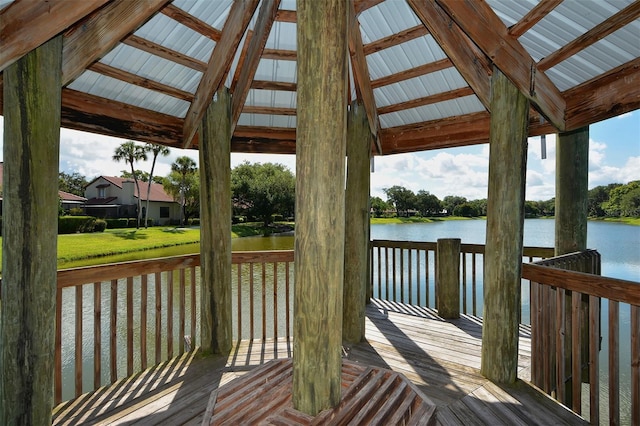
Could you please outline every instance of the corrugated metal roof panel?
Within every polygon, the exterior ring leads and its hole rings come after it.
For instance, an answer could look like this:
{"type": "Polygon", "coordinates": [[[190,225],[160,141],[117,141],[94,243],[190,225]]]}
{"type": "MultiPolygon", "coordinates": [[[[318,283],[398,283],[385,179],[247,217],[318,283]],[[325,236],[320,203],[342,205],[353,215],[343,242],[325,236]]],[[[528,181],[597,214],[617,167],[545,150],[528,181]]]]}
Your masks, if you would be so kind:
{"type": "Polygon", "coordinates": [[[6,7],[10,4],[14,2],[14,0],[0,0],[0,10],[1,10],[6,7]]]}
{"type": "Polygon", "coordinates": [[[452,100],[401,111],[382,115],[380,117],[381,126],[384,128],[394,127],[450,117],[458,115],[476,112],[485,111],[485,108],[475,95],[473,95],[452,100]]]}
{"type": "Polygon", "coordinates": [[[404,102],[468,86],[465,80],[455,68],[448,68],[443,70],[374,89],[374,94],[377,106],[380,107],[404,102]]]}
{"type": "Polygon", "coordinates": [[[405,1],[388,1],[379,4],[362,12],[358,17],[361,30],[363,43],[366,44],[420,24],[420,22],[412,10],[405,1]]]}
{"type": "Polygon", "coordinates": [[[238,121],[238,125],[267,127],[296,128],[296,117],[294,116],[271,115],[257,114],[250,114],[242,113],[238,121]]]}
{"type": "Polygon", "coordinates": [[[251,106],[263,106],[283,108],[296,108],[296,92],[265,90],[259,90],[251,89],[248,94],[245,104],[251,106]]]}
{"type": "Polygon", "coordinates": [[[275,81],[280,82],[295,83],[297,78],[296,71],[296,62],[294,61],[283,60],[261,59],[258,65],[255,75],[255,79],[258,80],[275,81]]]}
{"type": "Polygon", "coordinates": [[[214,41],[196,32],[163,14],[159,13],[136,31],[136,35],[201,61],[207,62],[215,45],[214,41]]]}
{"type": "Polygon", "coordinates": [[[296,50],[296,24],[294,23],[275,21],[273,25],[265,46],[266,48],[288,50],[296,50]]]}
{"type": "Polygon", "coordinates": [[[427,35],[383,50],[369,55],[366,57],[371,79],[376,79],[401,72],[411,68],[438,60],[446,57],[445,53],[435,41],[431,35],[427,35]]]}
{"type": "Polygon", "coordinates": [[[100,62],[154,81],[169,85],[194,94],[203,73],[176,63],[124,44],[120,44],[103,58],[100,62]]]}
{"type": "Polygon", "coordinates": [[[176,6],[219,30],[221,30],[228,16],[233,0],[174,0],[172,5],[176,6]]]}
{"type": "Polygon", "coordinates": [[[127,83],[90,71],[85,71],[82,75],[69,85],[69,88],[97,96],[125,103],[170,115],[183,118],[188,110],[189,103],[148,89],[127,83]]]}
{"type": "Polygon", "coordinates": [[[513,25],[520,20],[532,9],[537,5],[538,1],[536,0],[511,0],[507,1],[503,0],[486,0],[489,5],[506,26],[509,27],[513,25]]]}

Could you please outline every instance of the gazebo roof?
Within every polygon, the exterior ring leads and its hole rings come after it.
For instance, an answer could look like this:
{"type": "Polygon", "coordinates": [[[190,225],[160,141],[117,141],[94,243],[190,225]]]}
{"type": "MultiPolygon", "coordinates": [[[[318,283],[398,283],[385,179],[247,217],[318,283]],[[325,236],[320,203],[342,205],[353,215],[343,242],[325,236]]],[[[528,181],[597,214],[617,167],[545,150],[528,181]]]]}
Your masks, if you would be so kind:
{"type": "MultiPolygon", "coordinates": [[[[640,107],[640,1],[628,0],[491,0],[485,1],[440,0],[351,0],[349,44],[350,64],[350,99],[364,103],[375,138],[375,154],[389,154],[488,142],[490,79],[494,64],[531,100],[529,135],[569,131],[640,107]]],[[[172,0],[127,1],[123,0],[48,1],[0,0],[0,71],[60,32],[64,35],[63,60],[62,125],[69,128],[177,147],[198,148],[197,127],[214,93],[224,85],[232,92],[233,152],[295,153],[296,117],[296,5],[294,0],[172,0]]]]}

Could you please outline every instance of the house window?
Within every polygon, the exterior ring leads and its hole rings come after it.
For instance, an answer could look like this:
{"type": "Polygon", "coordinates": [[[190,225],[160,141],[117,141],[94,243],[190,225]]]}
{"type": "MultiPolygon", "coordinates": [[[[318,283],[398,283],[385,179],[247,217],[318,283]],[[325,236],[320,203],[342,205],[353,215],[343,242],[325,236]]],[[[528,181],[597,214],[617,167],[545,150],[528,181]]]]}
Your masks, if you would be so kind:
{"type": "Polygon", "coordinates": [[[170,211],[169,207],[160,207],[160,218],[169,218],[170,216],[169,210],[170,211]]]}
{"type": "Polygon", "coordinates": [[[106,188],[102,187],[100,188],[98,188],[98,198],[106,198],[106,188]]]}

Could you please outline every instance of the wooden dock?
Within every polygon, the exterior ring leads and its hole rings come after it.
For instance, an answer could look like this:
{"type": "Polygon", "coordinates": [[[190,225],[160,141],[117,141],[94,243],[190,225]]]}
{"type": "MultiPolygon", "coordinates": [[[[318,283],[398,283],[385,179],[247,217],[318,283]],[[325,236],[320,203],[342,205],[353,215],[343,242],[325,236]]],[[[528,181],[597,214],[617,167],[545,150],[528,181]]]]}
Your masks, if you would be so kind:
{"type": "MultiPolygon", "coordinates": [[[[442,320],[434,310],[375,300],[367,309],[366,342],[344,348],[344,357],[359,364],[385,368],[401,373],[437,405],[437,425],[464,425],[500,424],[509,425],[588,424],[584,420],[558,404],[522,380],[511,386],[497,385],[479,375],[482,319],[465,315],[458,320],[442,320]]],[[[133,425],[180,424],[197,425],[201,424],[211,392],[269,360],[292,357],[293,344],[285,340],[271,341],[244,341],[235,346],[228,358],[216,357],[203,358],[196,352],[189,353],[134,376],[62,404],[54,409],[54,425],[75,425],[82,424],[101,425],[122,424],[133,425]]],[[[521,328],[519,371],[520,378],[528,378],[530,361],[530,335],[526,326],[521,328]]]]}

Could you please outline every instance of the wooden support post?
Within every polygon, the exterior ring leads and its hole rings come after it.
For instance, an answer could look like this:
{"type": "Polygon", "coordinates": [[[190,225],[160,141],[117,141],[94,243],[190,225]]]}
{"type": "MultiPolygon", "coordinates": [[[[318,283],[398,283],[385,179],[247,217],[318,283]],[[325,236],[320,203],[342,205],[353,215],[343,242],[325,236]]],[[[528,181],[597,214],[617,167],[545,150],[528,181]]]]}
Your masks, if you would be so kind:
{"type": "Polygon", "coordinates": [[[494,67],[491,83],[491,111],[489,177],[484,282],[484,318],[482,348],[481,373],[486,377],[497,382],[512,383],[517,379],[518,341],[521,299],[521,278],[527,145],[527,131],[529,102],[498,68],[494,67]]]}
{"type": "MultiPolygon", "coordinates": [[[[555,210],[555,255],[558,256],[587,249],[588,189],[588,178],[589,126],[569,132],[558,133],[556,148],[556,187],[555,210]]],[[[581,349],[583,365],[588,365],[588,323],[589,301],[585,299],[580,308],[583,321],[580,327],[580,333],[582,342],[581,349]]],[[[565,336],[565,372],[571,372],[572,352],[572,334],[568,332],[565,336]]],[[[567,290],[565,300],[565,330],[572,330],[572,318],[571,313],[572,293],[567,290]]],[[[573,396],[571,381],[564,378],[565,384],[565,404],[570,405],[573,396]]],[[[577,269],[583,272],[590,272],[581,264],[577,269]]]]}
{"type": "Polygon", "coordinates": [[[231,349],[232,341],[231,267],[231,186],[230,182],[231,98],[227,89],[223,88],[217,92],[216,96],[208,108],[203,118],[200,130],[200,188],[201,212],[201,348],[204,353],[226,354],[231,349]]]}
{"type": "Polygon", "coordinates": [[[344,263],[346,121],[347,74],[347,3],[343,0],[298,0],[297,5],[298,90],[297,95],[296,188],[295,279],[294,305],[293,404],[296,409],[311,415],[338,404],[341,396],[341,354],[344,263]]]}
{"type": "Polygon", "coordinates": [[[57,285],[57,240],[58,186],[61,104],[62,35],[42,45],[5,69],[4,74],[4,148],[2,263],[2,284],[0,330],[0,425],[24,424],[50,425],[53,402],[56,291],[57,285]]]}
{"type": "Polygon", "coordinates": [[[437,279],[436,283],[438,304],[437,308],[439,316],[446,319],[455,319],[460,317],[460,262],[461,240],[456,238],[450,239],[437,239],[437,279]]]}
{"type": "Polygon", "coordinates": [[[366,301],[369,278],[368,260],[369,244],[369,203],[370,181],[370,158],[372,138],[365,108],[360,104],[353,102],[348,115],[347,126],[347,180],[345,200],[345,257],[343,323],[343,340],[353,343],[363,341],[365,334],[365,313],[366,301]]]}

